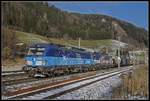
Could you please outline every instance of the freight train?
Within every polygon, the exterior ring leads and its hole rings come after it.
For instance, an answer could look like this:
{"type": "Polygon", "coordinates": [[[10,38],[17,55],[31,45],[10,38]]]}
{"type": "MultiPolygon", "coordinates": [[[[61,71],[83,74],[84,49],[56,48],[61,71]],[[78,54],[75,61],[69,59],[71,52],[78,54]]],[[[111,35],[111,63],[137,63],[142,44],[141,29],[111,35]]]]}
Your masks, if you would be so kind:
{"type": "MultiPolygon", "coordinates": [[[[50,43],[52,44],[37,44],[33,45],[30,47],[29,48],[28,54],[25,56],[26,64],[23,68],[23,71],[27,72],[30,75],[28,76],[42,75],[46,76],[51,77],[58,75],[67,74],[78,72],[84,72],[101,69],[114,67],[117,66],[117,60],[112,58],[112,56],[110,56],[107,54],[103,54],[99,52],[90,52],[84,49],[73,47],[67,47],[63,45],[54,44],[50,43]]],[[[121,59],[121,65],[129,65],[130,63],[124,61],[128,61],[130,60],[124,57],[124,59],[121,59]]]]}

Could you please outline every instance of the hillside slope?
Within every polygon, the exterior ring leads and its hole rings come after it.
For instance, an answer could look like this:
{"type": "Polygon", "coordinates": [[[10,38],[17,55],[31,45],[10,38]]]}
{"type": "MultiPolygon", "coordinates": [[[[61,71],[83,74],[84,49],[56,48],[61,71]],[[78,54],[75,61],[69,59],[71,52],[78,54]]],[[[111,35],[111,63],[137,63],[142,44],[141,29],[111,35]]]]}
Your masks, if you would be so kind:
{"type": "Polygon", "coordinates": [[[136,27],[136,26],[127,22],[119,20],[115,18],[108,16],[97,14],[87,14],[71,13],[64,11],[61,10],[52,5],[48,5],[48,3],[38,2],[3,2],[2,5],[2,22],[3,26],[13,29],[22,31],[30,33],[36,33],[40,35],[49,37],[53,38],[57,38],[78,39],[79,36],[80,38],[84,40],[89,40],[113,39],[116,32],[112,26],[112,22],[115,21],[126,31],[127,35],[126,37],[121,37],[121,41],[129,43],[135,45],[135,47],[142,47],[147,46],[148,48],[148,42],[149,38],[148,37],[148,33],[145,29],[136,27]]]}
{"type": "MultiPolygon", "coordinates": [[[[20,31],[7,29],[8,30],[9,30],[16,35],[16,40],[18,40],[17,44],[18,43],[23,43],[27,45],[28,46],[35,43],[35,44],[38,43],[51,43],[65,45],[69,45],[78,46],[78,40],[68,39],[58,38],[60,39],[55,38],[51,38],[45,37],[44,36],[33,33],[29,33],[20,31]]],[[[95,48],[99,46],[107,46],[111,45],[113,41],[110,39],[107,39],[103,40],[82,40],[80,41],[81,45],[81,47],[90,48],[95,48]]]]}

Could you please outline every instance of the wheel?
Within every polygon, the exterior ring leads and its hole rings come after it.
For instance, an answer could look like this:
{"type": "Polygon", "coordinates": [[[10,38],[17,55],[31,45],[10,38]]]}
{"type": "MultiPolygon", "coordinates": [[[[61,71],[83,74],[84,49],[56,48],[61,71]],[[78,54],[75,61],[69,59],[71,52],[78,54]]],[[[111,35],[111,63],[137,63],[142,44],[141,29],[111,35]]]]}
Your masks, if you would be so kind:
{"type": "Polygon", "coordinates": [[[36,74],[35,70],[32,70],[28,71],[29,78],[30,77],[34,77],[35,73],[36,74]]]}

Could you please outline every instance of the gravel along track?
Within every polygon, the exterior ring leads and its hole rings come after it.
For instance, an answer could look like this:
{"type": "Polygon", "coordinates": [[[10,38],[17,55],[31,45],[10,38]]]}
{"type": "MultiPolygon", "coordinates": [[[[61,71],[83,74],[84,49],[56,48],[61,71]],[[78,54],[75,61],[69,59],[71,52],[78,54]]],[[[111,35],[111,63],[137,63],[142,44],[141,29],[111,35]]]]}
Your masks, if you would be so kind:
{"type": "Polygon", "coordinates": [[[71,92],[65,94],[58,97],[54,98],[54,100],[65,100],[63,99],[70,100],[68,99],[72,100],[71,99],[81,100],[81,99],[85,100],[96,99],[94,100],[103,99],[109,99],[108,97],[111,97],[111,92],[113,87],[114,88],[118,87],[121,83],[121,79],[119,78],[119,74],[114,76],[113,76],[103,80],[97,82],[87,86],[80,89],[75,90],[71,92]],[[107,95],[107,98],[106,97],[107,95]]]}
{"type": "Polygon", "coordinates": [[[130,67],[123,69],[122,67],[121,69],[110,72],[105,73],[101,74],[93,75],[95,76],[90,76],[82,78],[77,79],[64,82],[60,83],[58,83],[54,85],[47,86],[36,89],[32,89],[34,90],[24,92],[10,96],[4,97],[2,98],[6,99],[48,99],[46,98],[51,99],[56,98],[67,93],[71,92],[75,90],[80,89],[91,84],[95,83],[99,81],[106,80],[104,79],[109,78],[122,73],[125,72],[130,71],[132,66],[128,66],[130,67]]]}

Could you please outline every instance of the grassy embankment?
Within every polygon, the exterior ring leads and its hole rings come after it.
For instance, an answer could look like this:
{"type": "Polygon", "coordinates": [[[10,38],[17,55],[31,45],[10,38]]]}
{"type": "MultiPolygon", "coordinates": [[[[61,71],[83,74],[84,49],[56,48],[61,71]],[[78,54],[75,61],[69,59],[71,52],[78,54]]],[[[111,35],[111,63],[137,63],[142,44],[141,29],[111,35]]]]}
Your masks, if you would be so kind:
{"type": "MultiPolygon", "coordinates": [[[[78,40],[76,40],[66,39],[66,40],[62,38],[61,39],[51,38],[44,37],[36,34],[31,33],[27,33],[18,31],[16,31],[16,34],[19,40],[24,43],[28,44],[33,43],[55,43],[57,44],[70,45],[68,44],[78,46],[78,40]]],[[[98,46],[104,45],[108,46],[106,45],[111,45],[111,40],[109,39],[105,40],[81,40],[80,43],[81,41],[81,46],[83,47],[90,48],[94,48],[98,46]]]]}

